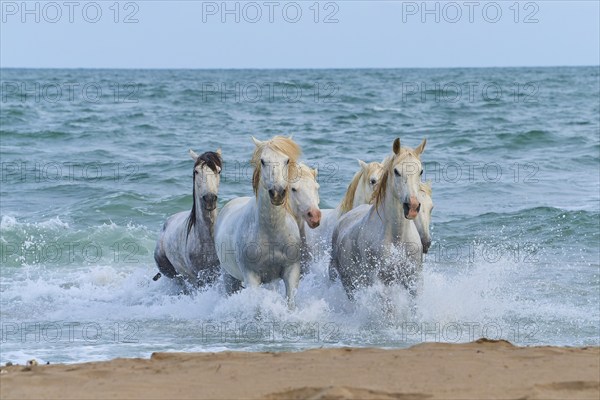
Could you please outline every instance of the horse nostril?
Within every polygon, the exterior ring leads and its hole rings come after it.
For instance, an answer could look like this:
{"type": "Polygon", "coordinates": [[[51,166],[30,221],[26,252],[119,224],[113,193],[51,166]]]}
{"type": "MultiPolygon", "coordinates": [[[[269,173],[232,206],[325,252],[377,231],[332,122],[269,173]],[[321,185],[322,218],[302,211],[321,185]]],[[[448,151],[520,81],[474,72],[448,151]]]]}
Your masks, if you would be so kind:
{"type": "Polygon", "coordinates": [[[283,189],[281,193],[281,196],[284,197],[285,197],[287,189],[283,189]]]}
{"type": "Polygon", "coordinates": [[[312,218],[313,216],[312,212],[309,211],[307,214],[309,218],[312,218]]]}
{"type": "Polygon", "coordinates": [[[273,189],[269,189],[269,191],[268,191],[270,196],[273,197],[275,194],[275,190],[273,189]]]}
{"type": "Polygon", "coordinates": [[[214,194],[207,194],[202,197],[205,202],[210,203],[215,202],[217,200],[217,196],[214,194]]]}
{"type": "Polygon", "coordinates": [[[419,212],[421,207],[421,205],[420,203],[417,207],[417,212],[419,212]]]}

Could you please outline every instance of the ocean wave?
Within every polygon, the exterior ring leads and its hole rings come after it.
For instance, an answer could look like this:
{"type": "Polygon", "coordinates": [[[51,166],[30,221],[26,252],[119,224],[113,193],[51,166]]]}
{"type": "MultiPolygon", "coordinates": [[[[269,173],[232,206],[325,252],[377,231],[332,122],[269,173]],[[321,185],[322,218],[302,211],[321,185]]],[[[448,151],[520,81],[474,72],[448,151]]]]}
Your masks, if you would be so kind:
{"type": "Polygon", "coordinates": [[[110,265],[137,264],[150,261],[158,226],[154,229],[149,229],[145,226],[133,223],[119,225],[111,221],[94,226],[82,226],[64,222],[58,216],[47,220],[34,223],[20,221],[16,218],[11,216],[3,216],[1,222],[1,233],[0,237],[1,255],[4,268],[17,270],[22,267],[33,266],[56,269],[69,268],[85,265],[96,265],[104,263],[110,265]]]}
{"type": "Polygon", "coordinates": [[[54,217],[44,221],[31,223],[32,222],[19,222],[14,216],[4,215],[0,221],[0,228],[4,233],[8,230],[22,230],[30,228],[39,229],[59,230],[64,229],[69,229],[70,227],[68,223],[62,221],[58,215],[54,217]]]}
{"type": "MultiPolygon", "coordinates": [[[[570,301],[557,298],[546,284],[547,277],[529,278],[531,271],[516,263],[507,262],[499,264],[481,262],[467,271],[451,274],[425,262],[423,293],[414,303],[402,288],[387,288],[377,286],[359,291],[355,303],[349,302],[339,282],[330,283],[324,273],[325,264],[313,265],[313,270],[301,282],[297,297],[297,309],[289,310],[284,298],[282,285],[278,283],[255,289],[247,289],[228,297],[219,283],[213,287],[186,295],[180,293],[178,287],[165,277],[154,283],[151,278],[157,269],[151,264],[135,267],[98,265],[59,271],[28,267],[27,274],[14,274],[11,278],[3,277],[3,322],[66,321],[100,324],[104,327],[123,322],[137,326],[140,343],[137,349],[123,350],[118,343],[101,342],[94,345],[105,348],[107,358],[118,355],[142,356],[147,352],[156,351],[156,341],[180,350],[218,348],[225,350],[240,348],[251,350],[297,349],[321,346],[332,347],[344,345],[403,347],[424,341],[467,342],[486,328],[490,336],[507,339],[519,344],[545,344],[566,341],[579,329],[579,334],[598,317],[598,311],[592,311],[592,305],[574,308],[570,301]],[[381,306],[384,298],[391,299],[386,308],[381,306]],[[557,323],[560,329],[542,330],[557,323]],[[519,329],[524,330],[521,336],[514,331],[519,329]],[[244,335],[252,328],[253,336],[244,335]],[[468,333],[469,326],[478,332],[468,333]]],[[[83,353],[76,356],[72,354],[67,361],[89,360],[83,353]]],[[[582,335],[578,343],[592,343],[594,338],[582,335]]],[[[2,353],[16,351],[12,343],[8,342],[2,353]]],[[[90,345],[81,340],[69,346],[90,345]]],[[[22,349],[28,349],[27,344],[20,343],[22,349]]],[[[53,357],[50,350],[45,356],[53,357]]]]}
{"type": "MultiPolygon", "coordinates": [[[[454,340],[446,334],[458,323],[489,323],[488,336],[495,336],[494,326],[502,327],[502,337],[520,344],[598,344],[599,238],[597,99],[587,88],[597,86],[598,68],[572,68],[384,70],[246,70],[242,71],[6,70],[10,79],[116,82],[138,82],[138,104],[119,103],[106,91],[99,104],[79,100],[57,104],[10,99],[2,116],[2,153],[7,169],[3,169],[0,245],[2,264],[0,279],[2,322],[73,321],[98,323],[109,333],[115,323],[131,322],[139,327],[139,342],[24,343],[20,341],[4,342],[0,357],[67,361],[147,355],[152,351],[202,349],[292,350],[314,346],[364,345],[398,347],[429,340],[454,340]],[[391,141],[397,136],[413,147],[425,137],[429,138],[423,161],[460,164],[463,176],[453,183],[450,168],[440,172],[434,184],[433,243],[424,263],[424,292],[413,304],[400,287],[384,310],[381,306],[385,288],[375,287],[359,292],[356,303],[349,302],[340,284],[327,281],[327,260],[319,260],[300,284],[296,310],[288,311],[280,283],[226,297],[220,285],[186,295],[168,279],[151,280],[157,270],[152,255],[158,232],[168,215],[191,208],[191,161],[185,152],[190,147],[200,152],[222,146],[225,160],[246,165],[252,151],[251,133],[261,139],[286,131],[303,146],[306,163],[319,163],[322,205],[336,206],[358,166],[355,159],[380,160],[391,151],[391,141]],[[302,87],[302,103],[236,101],[233,97],[194,102],[202,82],[273,82],[279,88],[302,87]],[[484,103],[480,95],[454,103],[430,95],[407,102],[402,100],[402,82],[496,82],[506,91],[501,101],[484,103]],[[204,333],[227,322],[288,326],[303,333],[319,327],[321,339],[286,339],[279,330],[275,340],[209,339],[204,333]],[[40,180],[30,171],[35,163],[82,162],[90,166],[89,177],[67,181],[40,180]],[[541,90],[538,104],[517,103],[508,91],[515,82],[546,81],[553,98],[541,90]],[[501,164],[503,176],[492,183],[476,171],[474,182],[466,179],[468,162],[501,164]],[[339,90],[314,98],[315,82],[334,82],[339,90]],[[514,178],[516,162],[539,165],[539,173],[530,181],[530,169],[514,178]],[[7,162],[28,162],[26,181],[7,162]],[[532,337],[512,337],[523,326],[536,328],[532,337]],[[407,334],[406,324],[435,334],[407,334]],[[102,177],[94,180],[92,164],[102,166],[102,177]],[[464,258],[452,258],[452,249],[465,249],[464,258]],[[503,251],[499,260],[489,258],[495,248],[503,251]],[[535,264],[514,256],[535,256],[535,264]],[[336,340],[322,340],[333,333],[340,333],[336,340]],[[99,124],[85,116],[98,114],[99,124]]],[[[252,193],[251,185],[231,163],[222,177],[218,204],[252,193]]]]}

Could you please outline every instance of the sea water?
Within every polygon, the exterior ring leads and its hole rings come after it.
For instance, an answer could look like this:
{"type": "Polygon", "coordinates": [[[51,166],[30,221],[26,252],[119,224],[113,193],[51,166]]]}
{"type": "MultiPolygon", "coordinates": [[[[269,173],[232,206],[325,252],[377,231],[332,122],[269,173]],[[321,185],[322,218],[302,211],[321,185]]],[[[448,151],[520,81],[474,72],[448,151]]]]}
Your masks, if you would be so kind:
{"type": "Polygon", "coordinates": [[[0,305],[2,332],[0,362],[23,362],[32,358],[51,363],[148,356],[155,351],[294,351],[308,348],[348,346],[404,347],[423,342],[464,342],[483,337],[508,340],[519,345],[598,345],[600,336],[599,67],[555,68],[324,70],[42,70],[8,69],[1,70],[1,235],[0,305]],[[192,161],[186,152],[190,147],[198,153],[221,148],[225,162],[219,196],[219,206],[238,196],[252,196],[249,160],[253,150],[251,135],[264,140],[278,134],[291,135],[303,147],[303,161],[319,169],[321,208],[335,208],[358,167],[357,160],[380,161],[391,152],[392,141],[399,136],[404,146],[415,147],[426,137],[423,178],[433,185],[432,247],[424,259],[422,294],[413,301],[400,287],[392,290],[393,311],[381,307],[381,286],[360,291],[355,302],[349,302],[339,282],[327,281],[327,257],[316,258],[311,271],[301,282],[294,311],[287,308],[281,282],[226,297],[221,285],[185,294],[169,279],[151,280],[157,271],[152,255],[158,233],[168,215],[192,208],[192,161]]]}

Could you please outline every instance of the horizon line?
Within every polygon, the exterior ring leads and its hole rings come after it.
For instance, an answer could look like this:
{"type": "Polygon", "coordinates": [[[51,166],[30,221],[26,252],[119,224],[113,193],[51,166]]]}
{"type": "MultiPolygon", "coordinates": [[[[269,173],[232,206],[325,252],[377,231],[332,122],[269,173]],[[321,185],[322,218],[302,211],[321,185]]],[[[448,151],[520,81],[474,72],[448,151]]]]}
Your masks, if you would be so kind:
{"type": "Polygon", "coordinates": [[[553,68],[576,67],[596,67],[600,68],[600,64],[580,64],[576,65],[522,65],[500,66],[458,66],[436,67],[30,67],[0,66],[0,70],[9,69],[28,69],[32,70],[36,69],[59,70],[376,70],[387,69],[391,70],[396,69],[484,69],[507,68],[553,68]]]}

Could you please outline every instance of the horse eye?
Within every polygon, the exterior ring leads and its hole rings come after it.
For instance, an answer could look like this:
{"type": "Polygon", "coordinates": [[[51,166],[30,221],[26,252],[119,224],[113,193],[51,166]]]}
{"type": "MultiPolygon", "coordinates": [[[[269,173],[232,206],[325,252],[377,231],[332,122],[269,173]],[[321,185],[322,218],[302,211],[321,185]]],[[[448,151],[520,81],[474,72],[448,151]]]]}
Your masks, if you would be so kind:
{"type": "Polygon", "coordinates": [[[421,177],[423,174],[423,170],[421,170],[420,175],[421,177]]]}
{"type": "Polygon", "coordinates": [[[297,189],[295,188],[290,189],[294,192],[297,192],[297,189]]]}
{"type": "Polygon", "coordinates": [[[401,176],[397,169],[394,169],[394,172],[396,176],[401,176]]]}
{"type": "Polygon", "coordinates": [[[288,165],[289,165],[289,160],[290,159],[286,160],[285,164],[288,165]]]}
{"type": "Polygon", "coordinates": [[[371,179],[370,182],[372,185],[375,185],[377,181],[375,180],[377,179],[371,179]]]}
{"type": "Polygon", "coordinates": [[[261,159],[261,163],[263,167],[265,164],[265,163],[263,159],[261,159]]]}

